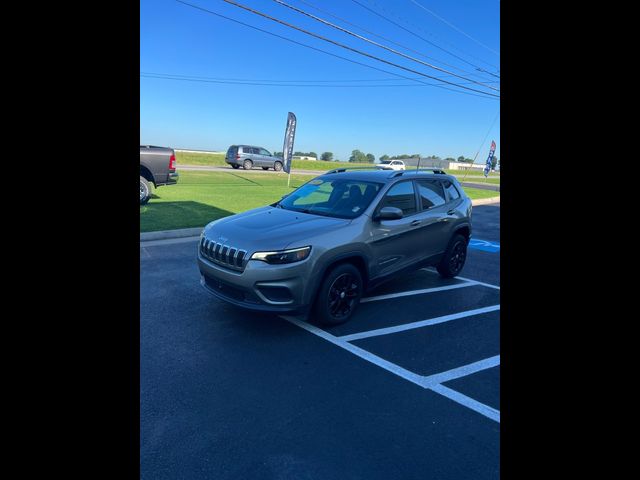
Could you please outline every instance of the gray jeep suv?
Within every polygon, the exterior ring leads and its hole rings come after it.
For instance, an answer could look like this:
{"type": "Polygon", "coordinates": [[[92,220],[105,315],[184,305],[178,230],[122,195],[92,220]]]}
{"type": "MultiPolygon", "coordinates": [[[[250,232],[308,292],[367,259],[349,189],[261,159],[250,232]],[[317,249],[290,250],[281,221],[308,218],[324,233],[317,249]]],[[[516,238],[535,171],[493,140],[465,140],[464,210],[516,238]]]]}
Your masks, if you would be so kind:
{"type": "Polygon", "coordinates": [[[356,308],[363,293],[400,273],[431,265],[444,277],[455,277],[463,267],[471,231],[472,204],[455,178],[439,170],[392,171],[386,170],[336,169],[315,178],[273,204],[216,220],[206,226],[200,238],[197,257],[202,286],[215,296],[233,304],[250,309],[270,312],[311,313],[320,323],[337,324],[348,320],[356,308]]]}
{"type": "Polygon", "coordinates": [[[225,157],[225,162],[230,165],[235,169],[242,167],[246,170],[252,169],[254,166],[261,167],[265,170],[272,168],[276,171],[282,170],[283,166],[283,159],[272,155],[269,151],[261,147],[245,145],[231,145],[228,150],[225,157]]]}

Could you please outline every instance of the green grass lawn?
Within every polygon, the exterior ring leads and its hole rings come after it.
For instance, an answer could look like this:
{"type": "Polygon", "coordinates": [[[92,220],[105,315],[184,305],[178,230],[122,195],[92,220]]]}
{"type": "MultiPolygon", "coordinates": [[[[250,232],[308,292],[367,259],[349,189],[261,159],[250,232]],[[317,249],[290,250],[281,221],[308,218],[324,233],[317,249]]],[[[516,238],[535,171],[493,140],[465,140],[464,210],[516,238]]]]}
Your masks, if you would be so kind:
{"type": "MultiPolygon", "coordinates": [[[[181,171],[179,181],[176,185],[164,186],[155,190],[148,204],[140,207],[140,232],[197,227],[202,227],[212,220],[272,203],[315,176],[291,174],[291,187],[287,189],[287,174],[265,174],[240,171],[222,172],[181,171]]],[[[497,192],[471,188],[464,189],[471,198],[485,198],[497,196],[497,192]]]]}

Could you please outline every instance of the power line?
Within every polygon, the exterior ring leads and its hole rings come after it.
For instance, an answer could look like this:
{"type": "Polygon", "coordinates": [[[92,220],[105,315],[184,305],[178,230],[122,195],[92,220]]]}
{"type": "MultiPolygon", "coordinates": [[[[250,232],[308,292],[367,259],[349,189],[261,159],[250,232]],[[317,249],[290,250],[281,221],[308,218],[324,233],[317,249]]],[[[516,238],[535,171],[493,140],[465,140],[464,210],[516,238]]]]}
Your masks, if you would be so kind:
{"type": "Polygon", "coordinates": [[[327,51],[283,36],[246,23],[204,8],[199,6],[188,3],[182,0],[174,0],[177,2],[193,8],[244,26],[281,39],[294,44],[334,57],[358,65],[394,76],[426,85],[432,85],[438,88],[462,94],[484,98],[494,99],[495,95],[488,94],[484,92],[480,95],[459,90],[455,90],[442,85],[432,84],[400,74],[386,70],[335,54],[327,51]]]}
{"type": "MultiPolygon", "coordinates": [[[[233,79],[225,79],[168,74],[145,72],[140,72],[140,77],[169,80],[199,82],[208,83],[238,85],[263,86],[286,87],[304,87],[327,88],[371,88],[410,87],[435,86],[438,84],[376,84],[372,85],[344,84],[334,83],[336,84],[322,83],[315,84],[311,83],[291,83],[291,81],[271,81],[244,79],[245,80],[233,79]]],[[[335,81],[325,81],[328,82],[337,82],[335,81]]]]}
{"type": "MultiPolygon", "coordinates": [[[[425,58],[430,59],[435,62],[448,66],[468,75],[474,75],[479,77],[483,76],[462,69],[431,57],[411,48],[389,39],[364,28],[334,14],[318,7],[305,0],[297,0],[297,1],[310,7],[319,12],[329,16],[375,37],[397,46],[425,58]]],[[[474,58],[478,58],[466,53],[465,54],[474,58]]],[[[479,59],[482,63],[487,63],[479,59]]]]}
{"type": "MultiPolygon", "coordinates": [[[[280,24],[335,45],[361,55],[424,77],[432,79],[437,79],[432,76],[389,61],[335,41],[323,36],[306,30],[276,18],[230,0],[221,0],[227,3],[273,21],[280,24]]],[[[455,83],[440,79],[441,82],[460,88],[493,97],[499,98],[499,96],[491,93],[460,85],[455,83]]],[[[437,70],[447,73],[452,73],[437,67],[431,67],[437,70]]],[[[188,4],[180,0],[175,0],[181,3],[188,4]]]]}
{"type": "Polygon", "coordinates": [[[403,26],[374,10],[368,7],[357,0],[351,0],[355,3],[370,12],[376,15],[403,30],[431,45],[444,51],[452,55],[466,63],[475,67],[481,71],[485,71],[482,69],[480,69],[475,65],[448,51],[440,46],[407,28],[403,26]]]}
{"type": "MultiPolygon", "coordinates": [[[[245,78],[214,77],[190,75],[174,74],[141,71],[140,74],[149,75],[167,75],[177,77],[214,80],[231,81],[245,81],[285,83],[300,83],[309,82],[328,83],[351,82],[374,82],[397,81],[396,79],[390,78],[356,79],[293,79],[257,79],[253,78],[249,79],[245,78]]],[[[401,77],[411,81],[419,80],[421,79],[414,77],[401,77]]],[[[493,83],[500,83],[497,81],[493,81],[493,83]]],[[[439,79],[443,77],[435,77],[439,79]]]]}
{"type": "Polygon", "coordinates": [[[414,0],[409,0],[414,4],[426,11],[441,21],[478,44],[482,46],[486,49],[499,56],[499,53],[484,44],[471,36],[432,11],[414,0]]]}
{"type": "MultiPolygon", "coordinates": [[[[372,13],[400,28],[423,41],[435,47],[465,63],[477,69],[478,69],[478,66],[466,60],[460,56],[433,42],[404,27],[378,12],[364,5],[356,0],[352,0],[353,2],[372,13]]],[[[482,59],[482,63],[486,63],[482,59]]]]}
{"type": "Polygon", "coordinates": [[[458,75],[452,73],[428,63],[407,55],[403,53],[381,44],[343,28],[314,15],[288,4],[282,0],[272,0],[275,2],[297,12],[349,35],[384,49],[402,57],[440,71],[445,72],[478,85],[497,91],[499,91],[499,89],[471,79],[458,75]]]}

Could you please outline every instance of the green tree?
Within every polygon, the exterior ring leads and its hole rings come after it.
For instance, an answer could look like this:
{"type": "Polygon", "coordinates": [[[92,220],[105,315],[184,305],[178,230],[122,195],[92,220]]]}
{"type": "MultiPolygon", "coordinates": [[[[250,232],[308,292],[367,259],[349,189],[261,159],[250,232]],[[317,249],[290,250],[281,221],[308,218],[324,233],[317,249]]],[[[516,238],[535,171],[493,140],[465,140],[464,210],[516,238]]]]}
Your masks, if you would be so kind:
{"type": "Polygon", "coordinates": [[[356,148],[352,153],[351,157],[349,158],[349,162],[354,163],[365,163],[367,162],[367,158],[365,154],[356,148]]]}
{"type": "Polygon", "coordinates": [[[365,155],[368,163],[375,163],[375,156],[373,154],[369,153],[365,155]]]}
{"type": "Polygon", "coordinates": [[[383,155],[378,159],[381,161],[389,160],[389,155],[385,154],[383,155]]]}
{"type": "Polygon", "coordinates": [[[465,157],[463,156],[459,156],[457,159],[458,162],[465,162],[465,157]]]}
{"type": "Polygon", "coordinates": [[[321,160],[326,161],[332,161],[333,159],[333,153],[331,152],[323,152],[321,156],[321,160]]]}

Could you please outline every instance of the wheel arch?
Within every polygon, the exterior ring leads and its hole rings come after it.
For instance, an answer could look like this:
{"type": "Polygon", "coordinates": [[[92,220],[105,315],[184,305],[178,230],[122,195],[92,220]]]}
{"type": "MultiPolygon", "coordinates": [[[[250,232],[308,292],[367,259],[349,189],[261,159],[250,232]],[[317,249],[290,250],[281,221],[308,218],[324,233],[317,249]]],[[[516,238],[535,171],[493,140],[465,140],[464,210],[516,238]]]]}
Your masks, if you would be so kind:
{"type": "Polygon", "coordinates": [[[150,182],[156,187],[155,179],[154,179],[153,175],[149,169],[145,166],[141,164],[140,167],[140,176],[144,177],[146,180],[150,182]]]}
{"type": "Polygon", "coordinates": [[[469,224],[465,223],[458,226],[457,226],[453,232],[453,236],[459,234],[465,237],[467,241],[467,244],[470,240],[471,236],[471,227],[469,224]]]}
{"type": "Polygon", "coordinates": [[[315,302],[320,289],[321,284],[329,273],[340,265],[347,263],[350,263],[358,269],[362,277],[363,283],[363,291],[366,291],[369,281],[369,273],[365,256],[359,252],[351,252],[347,253],[344,253],[331,258],[318,271],[319,275],[313,275],[315,280],[312,285],[309,305],[313,305],[315,302]]]}

